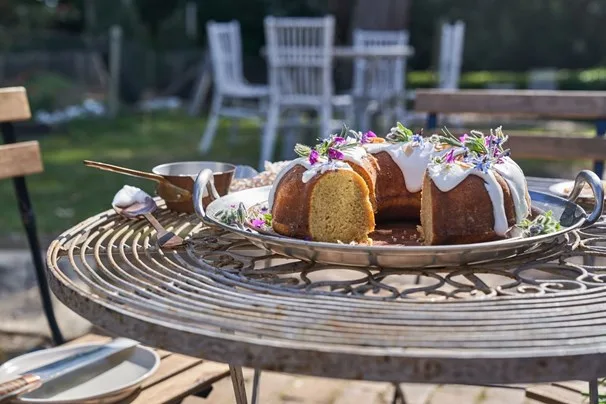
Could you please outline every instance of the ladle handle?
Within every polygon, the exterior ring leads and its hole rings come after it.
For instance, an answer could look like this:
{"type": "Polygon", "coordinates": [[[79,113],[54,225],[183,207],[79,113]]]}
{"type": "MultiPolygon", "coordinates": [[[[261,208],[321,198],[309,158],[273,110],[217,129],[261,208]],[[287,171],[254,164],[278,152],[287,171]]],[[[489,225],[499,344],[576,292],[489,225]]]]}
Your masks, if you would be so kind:
{"type": "Polygon", "coordinates": [[[198,217],[203,220],[206,220],[206,215],[203,203],[203,200],[205,196],[204,191],[207,190],[211,201],[218,199],[220,197],[214,185],[214,180],[213,171],[209,169],[203,169],[197,176],[193,188],[193,199],[194,209],[198,217]]]}
{"type": "Polygon", "coordinates": [[[586,183],[590,186],[595,200],[595,205],[592,212],[588,216],[583,225],[585,227],[592,225],[598,220],[599,220],[603,212],[604,206],[604,195],[603,184],[600,178],[594,173],[588,170],[582,170],[576,177],[574,186],[568,198],[569,201],[576,202],[586,183]]]}
{"type": "Polygon", "coordinates": [[[153,180],[159,182],[169,182],[165,178],[160,175],[118,166],[110,164],[88,160],[84,160],[84,165],[90,167],[97,168],[102,170],[124,174],[129,175],[134,177],[145,178],[153,180]]]}

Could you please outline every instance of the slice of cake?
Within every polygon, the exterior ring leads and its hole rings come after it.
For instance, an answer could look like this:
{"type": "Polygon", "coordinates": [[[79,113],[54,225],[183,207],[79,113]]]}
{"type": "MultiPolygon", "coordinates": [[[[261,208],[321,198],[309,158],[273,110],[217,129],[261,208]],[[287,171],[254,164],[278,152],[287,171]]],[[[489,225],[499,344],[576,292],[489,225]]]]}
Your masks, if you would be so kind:
{"type": "Polygon", "coordinates": [[[294,160],[279,173],[269,196],[269,208],[272,214],[272,227],[278,234],[317,241],[349,243],[354,242],[363,243],[368,242],[368,236],[375,228],[374,210],[371,200],[374,195],[374,179],[369,162],[352,149],[357,148],[363,150],[359,145],[338,136],[333,136],[313,148],[297,145],[296,151],[303,157],[294,160]],[[361,171],[368,164],[369,169],[364,178],[355,171],[361,171]]]}
{"type": "Polygon", "coordinates": [[[422,187],[421,222],[425,245],[473,243],[489,241],[504,237],[511,226],[520,223],[530,215],[530,199],[525,178],[521,169],[509,156],[509,151],[503,149],[503,144],[507,139],[500,127],[488,136],[475,131],[458,139],[449,134],[443,140],[454,146],[447,154],[435,157],[429,165],[422,187]]]}

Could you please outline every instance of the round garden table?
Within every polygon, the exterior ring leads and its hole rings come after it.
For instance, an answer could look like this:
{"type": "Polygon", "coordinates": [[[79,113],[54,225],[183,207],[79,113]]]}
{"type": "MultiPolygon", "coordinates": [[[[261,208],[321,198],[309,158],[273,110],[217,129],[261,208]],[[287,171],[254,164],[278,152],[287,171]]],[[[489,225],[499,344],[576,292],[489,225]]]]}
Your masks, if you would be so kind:
{"type": "MultiPolygon", "coordinates": [[[[50,246],[47,257],[50,284],[55,294],[67,306],[96,325],[118,335],[132,338],[151,346],[229,364],[237,403],[246,403],[241,367],[326,377],[391,382],[415,382],[443,384],[504,384],[580,380],[589,381],[592,401],[597,403],[597,378],[606,374],[606,268],[599,260],[606,255],[606,220],[602,219],[593,226],[556,242],[548,252],[487,264],[445,269],[386,270],[320,265],[284,258],[257,248],[239,237],[205,226],[195,215],[179,214],[161,208],[155,215],[162,224],[187,240],[184,246],[171,250],[157,248],[154,230],[144,221],[123,219],[110,210],[92,217],[63,233],[50,246]]],[[[530,178],[529,188],[544,191],[554,180],[530,178]]]]}

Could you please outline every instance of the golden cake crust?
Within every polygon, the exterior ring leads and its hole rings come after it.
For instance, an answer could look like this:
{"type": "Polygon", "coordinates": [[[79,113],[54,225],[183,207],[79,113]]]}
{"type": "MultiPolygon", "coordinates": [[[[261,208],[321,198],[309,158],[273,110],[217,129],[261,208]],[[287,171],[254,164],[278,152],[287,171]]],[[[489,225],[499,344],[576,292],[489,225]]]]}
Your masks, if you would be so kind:
{"type": "MultiPolygon", "coordinates": [[[[421,224],[426,244],[432,245],[447,244],[464,244],[490,241],[502,238],[494,232],[495,222],[492,203],[483,179],[478,176],[471,174],[453,189],[448,192],[441,192],[428,175],[425,176],[422,193],[421,224]]],[[[505,211],[509,227],[515,223],[515,207],[509,188],[504,180],[499,174],[495,173],[496,180],[503,191],[505,211]]]]}

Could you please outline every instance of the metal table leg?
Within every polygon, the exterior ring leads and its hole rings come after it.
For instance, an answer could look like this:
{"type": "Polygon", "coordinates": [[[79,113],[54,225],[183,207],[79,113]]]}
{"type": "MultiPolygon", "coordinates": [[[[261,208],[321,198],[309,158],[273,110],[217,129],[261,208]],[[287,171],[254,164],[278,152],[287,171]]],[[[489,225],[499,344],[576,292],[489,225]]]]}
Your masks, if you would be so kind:
{"type": "Polygon", "coordinates": [[[241,366],[235,366],[229,365],[230,374],[234,391],[236,404],[247,404],[247,399],[245,385],[241,366]]]}
{"type": "Polygon", "coordinates": [[[598,379],[594,379],[594,380],[589,381],[589,404],[598,404],[599,402],[598,379]]]}
{"type": "Polygon", "coordinates": [[[261,371],[260,369],[255,369],[254,373],[253,382],[251,401],[251,404],[258,404],[259,390],[261,371]]]}

